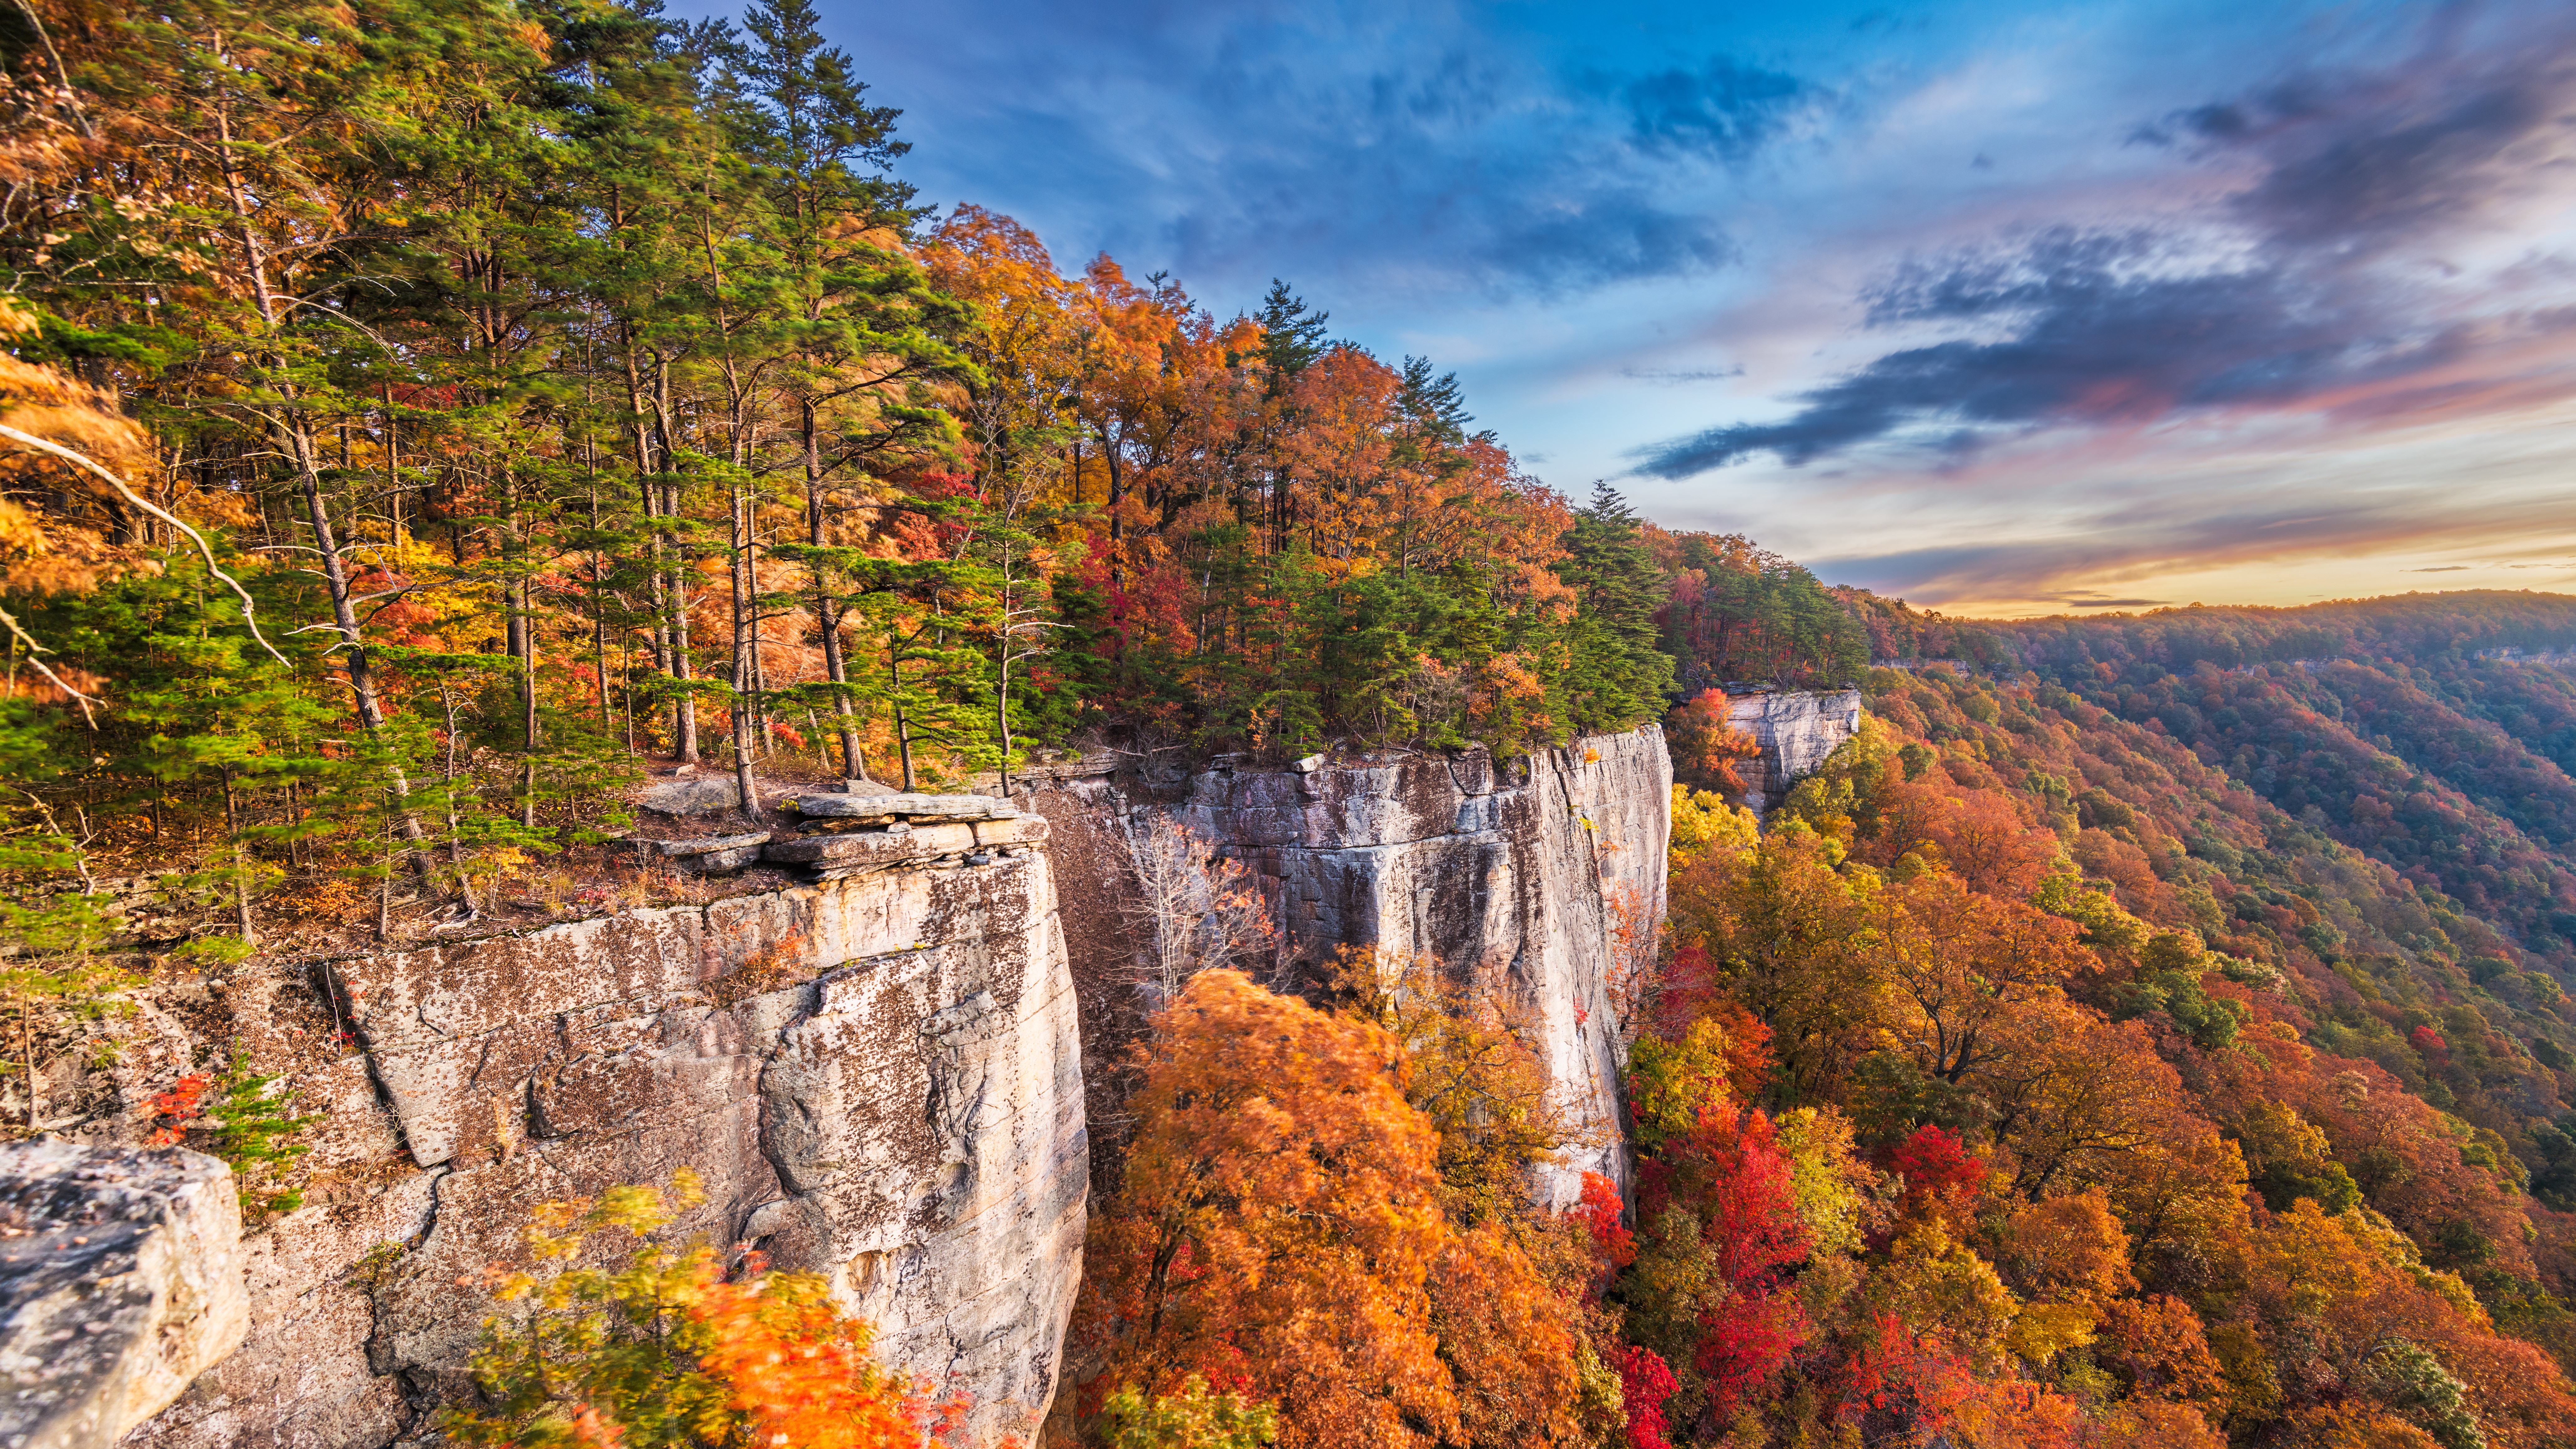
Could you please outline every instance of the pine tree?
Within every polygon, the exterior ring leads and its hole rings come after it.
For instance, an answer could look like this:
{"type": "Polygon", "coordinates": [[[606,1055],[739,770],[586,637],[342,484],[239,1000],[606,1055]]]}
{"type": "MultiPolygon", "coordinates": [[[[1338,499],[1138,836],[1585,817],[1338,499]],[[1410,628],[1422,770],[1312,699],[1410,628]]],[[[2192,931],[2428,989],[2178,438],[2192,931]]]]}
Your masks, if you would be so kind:
{"type": "Polygon", "coordinates": [[[1673,677],[1673,660],[1660,649],[1655,616],[1664,598],[1664,579],[1642,537],[1638,519],[1619,492],[1605,481],[1596,481],[1591,502],[1578,513],[1562,544],[1566,555],[1556,571],[1577,596],[1578,611],[1568,630],[1569,667],[1560,687],[1569,723],[1582,730],[1621,729],[1663,713],[1673,677]]]}
{"type": "Polygon", "coordinates": [[[1406,416],[1431,437],[1453,447],[1467,441],[1466,425],[1474,420],[1465,405],[1463,388],[1454,372],[1434,376],[1429,358],[1406,356],[1402,368],[1401,406],[1406,416]]]}
{"type": "Polygon", "coordinates": [[[1328,312],[1310,311],[1302,298],[1294,295],[1284,281],[1274,278],[1255,318],[1262,330],[1262,357],[1268,368],[1274,395],[1285,391],[1295,380],[1332,348],[1327,336],[1328,312]]]}

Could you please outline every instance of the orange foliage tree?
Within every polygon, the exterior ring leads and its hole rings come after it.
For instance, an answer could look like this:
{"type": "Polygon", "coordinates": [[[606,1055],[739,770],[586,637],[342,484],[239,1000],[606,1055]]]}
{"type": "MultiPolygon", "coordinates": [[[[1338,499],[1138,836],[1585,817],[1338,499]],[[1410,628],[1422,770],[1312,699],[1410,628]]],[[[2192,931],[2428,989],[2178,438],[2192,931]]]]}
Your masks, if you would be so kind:
{"type": "Polygon", "coordinates": [[[1224,969],[1200,973],[1161,1019],[1133,1099],[1138,1131],[1119,1193],[1094,1214],[1078,1326],[1107,1359],[1093,1393],[1115,1388],[1172,1394],[1195,1379],[1278,1405],[1284,1446],[1558,1443],[1579,1433],[1575,1342],[1563,1300],[1499,1223],[1461,1235],[1443,1212],[1439,1130],[1406,1099],[1407,1057],[1397,1038],[1375,1023],[1331,1016],[1224,969]]]}
{"type": "Polygon", "coordinates": [[[1663,724],[1677,783],[1741,798],[1749,788],[1736,768],[1736,762],[1759,757],[1761,745],[1751,735],[1733,726],[1728,712],[1729,698],[1723,690],[1710,688],[1669,712],[1663,724]]]}

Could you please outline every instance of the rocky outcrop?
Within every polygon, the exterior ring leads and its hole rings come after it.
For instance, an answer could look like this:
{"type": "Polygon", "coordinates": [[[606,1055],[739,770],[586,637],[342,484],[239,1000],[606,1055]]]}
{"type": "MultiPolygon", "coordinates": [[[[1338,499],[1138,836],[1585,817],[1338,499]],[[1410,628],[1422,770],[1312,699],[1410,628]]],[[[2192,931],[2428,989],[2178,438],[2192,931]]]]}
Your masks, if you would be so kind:
{"type": "Polygon", "coordinates": [[[0,1145],[0,1440],[17,1449],[87,1449],[108,1445],[168,1405],[199,1375],[241,1343],[249,1316],[239,1247],[240,1211],[227,1165],[189,1150],[79,1146],[51,1137],[0,1145]]]}
{"type": "Polygon", "coordinates": [[[519,1258],[519,1234],[536,1205],[695,1169],[708,1197],[675,1231],[719,1244],[752,1243],[778,1265],[826,1273],[845,1306],[877,1324],[881,1358],[969,1396],[971,1441],[1031,1440],[1052,1396],[1079,1266],[1087,1183],[1076,1013],[1040,821],[1017,821],[979,846],[974,822],[870,832],[866,868],[797,888],[551,926],[531,933],[326,963],[380,1094],[383,1138],[400,1152],[368,1196],[292,1213],[250,1243],[251,1332],[244,1347],[136,1436],[148,1446],[380,1446],[418,1426],[418,1407],[460,1390],[484,1309],[483,1269],[519,1258]]]}
{"type": "MultiPolygon", "coordinates": [[[[277,1007],[301,989],[291,973],[204,984],[157,1016],[183,1067],[197,1037],[290,1033],[306,1046],[297,1089],[328,1117],[310,1165],[330,1189],[240,1245],[250,1327],[244,1344],[127,1440],[154,1449],[375,1449],[426,1431],[425,1409],[464,1390],[488,1266],[518,1259],[521,1229],[537,1205],[694,1168],[708,1193],[676,1234],[757,1246],[777,1265],[824,1273],[847,1308],[877,1324],[884,1359],[968,1395],[971,1442],[1033,1441],[1060,1379],[1093,1169],[1085,1092],[1114,1098],[1125,1034],[1136,1027],[1129,833],[1175,819],[1250,869],[1285,930],[1280,970],[1292,978],[1349,942],[1423,953],[1501,993],[1586,1137],[1542,1184],[1552,1203],[1570,1202],[1585,1170],[1627,1176],[1619,1134],[1619,981],[1649,957],[1662,908],[1671,767],[1652,727],[1499,763],[1484,753],[1374,752],[1261,769],[1237,759],[1194,772],[1059,768],[1021,786],[1025,801],[855,792],[777,801],[796,832],[637,844],[662,865],[796,872],[806,884],[427,948],[322,962],[293,1027],[277,1007]]],[[[1800,727],[1773,733],[1800,761],[1823,753],[1800,727]]]]}
{"type": "Polygon", "coordinates": [[[1346,942],[1431,954],[1461,977],[1485,972],[1525,1023],[1566,1111],[1591,1134],[1544,1184],[1553,1203],[1571,1202],[1587,1169],[1626,1178],[1617,1084],[1622,1052],[1614,991],[1621,972],[1650,957],[1663,908],[1671,770],[1661,733],[1651,726],[1499,763],[1481,749],[1452,754],[1394,751],[1266,769],[1228,762],[1178,778],[1059,771],[1030,781],[1027,799],[1053,826],[1052,854],[1066,884],[1066,922],[1084,997],[1098,1092],[1134,993],[1126,983],[1140,928],[1117,905],[1135,894],[1124,843],[1128,832],[1167,818],[1181,820],[1225,857],[1245,861],[1275,909],[1291,958],[1315,963],[1346,942]]]}
{"type": "Polygon", "coordinates": [[[1855,690],[1826,693],[1770,692],[1730,697],[1728,707],[1730,724],[1749,735],[1761,746],[1761,755],[1736,767],[1747,786],[1744,804],[1760,814],[1777,805],[1797,779],[1813,772],[1834,750],[1857,734],[1862,713],[1861,694],[1855,690]]]}

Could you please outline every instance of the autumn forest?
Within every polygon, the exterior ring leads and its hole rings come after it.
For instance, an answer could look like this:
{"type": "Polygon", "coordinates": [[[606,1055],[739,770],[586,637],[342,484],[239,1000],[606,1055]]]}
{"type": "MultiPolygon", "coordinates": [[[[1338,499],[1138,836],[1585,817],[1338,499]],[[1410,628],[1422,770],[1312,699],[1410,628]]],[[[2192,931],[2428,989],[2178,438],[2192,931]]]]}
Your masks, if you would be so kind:
{"type": "MultiPolygon", "coordinates": [[[[2323,1449],[2576,1445],[2576,599],[2501,592],[2006,621],[1953,619],[1817,576],[1744,537],[1660,528],[1604,482],[1571,494],[1534,476],[1434,359],[1373,356],[1289,283],[1225,304],[1102,255],[1075,263],[999,211],[929,204],[903,180],[906,140],[806,0],[753,4],[738,24],[676,22],[649,0],[360,0],[355,4],[51,0],[1,12],[0,244],[13,279],[0,299],[0,943],[0,1122],[15,1137],[60,1127],[37,1055],[110,1051],[124,992],[278,952],[398,948],[685,889],[610,867],[637,782],[681,768],[727,781],[747,829],[781,782],[988,790],[1081,749],[1263,762],[1397,747],[1516,758],[1655,727],[1674,757],[1667,914],[1629,924],[1617,1003],[1633,1174],[1536,1189],[1578,1135],[1495,984],[1474,968],[1362,947],[1279,972],[1219,941],[1151,983],[1091,1217],[1053,1438],[1108,1446],[2314,1446],[2323,1449]],[[1730,698],[1858,689],[1858,734],[1757,819],[1730,698]]],[[[483,1355],[439,1431],[487,1444],[918,1444],[953,1431],[960,1407],[885,1370],[820,1281],[656,1236],[700,1189],[688,1175],[551,1208],[529,1230],[541,1269],[494,1279],[483,1355]]],[[[237,1172],[253,1215],[294,1206],[300,1117],[247,1066],[212,1062],[154,1110],[237,1172]]]]}

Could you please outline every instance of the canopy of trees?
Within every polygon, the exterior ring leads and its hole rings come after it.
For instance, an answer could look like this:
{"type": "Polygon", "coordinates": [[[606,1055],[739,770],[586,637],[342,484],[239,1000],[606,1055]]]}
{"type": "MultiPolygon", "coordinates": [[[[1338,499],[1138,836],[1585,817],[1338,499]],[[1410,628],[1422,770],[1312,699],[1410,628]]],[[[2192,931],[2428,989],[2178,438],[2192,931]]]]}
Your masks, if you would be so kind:
{"type": "Polygon", "coordinates": [[[252,949],[289,880],[327,916],[377,907],[381,935],[408,897],[478,909],[531,890],[538,862],[609,831],[640,760],[707,762],[757,817],[762,772],[951,785],[1084,731],[1189,747],[1302,752],[1333,740],[1525,749],[1659,716],[1670,673],[1651,620],[1662,586],[1637,522],[1609,491],[1578,506],[1524,474],[1427,360],[1383,361],[1344,341],[1284,285],[1232,316],[1103,256],[1068,270],[1011,219],[968,205],[935,216],[893,172],[907,146],[805,0],[752,5],[738,28],[600,0],[526,7],[472,0],[164,7],[78,0],[4,29],[0,238],[14,281],[0,301],[0,599],[7,619],[0,719],[10,929],[43,950],[81,952],[108,938],[86,905],[91,862],[155,875],[197,953],[252,949]]]}

